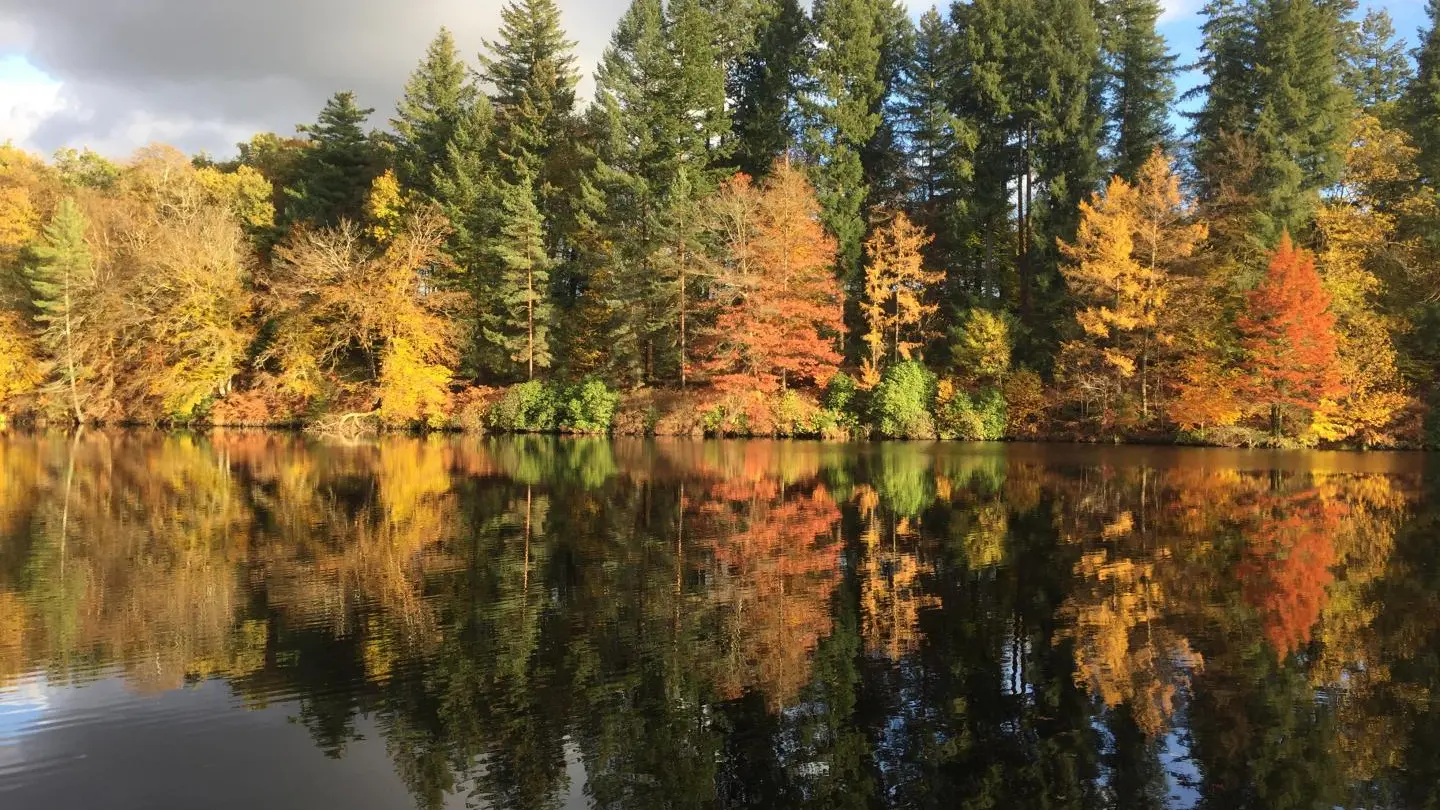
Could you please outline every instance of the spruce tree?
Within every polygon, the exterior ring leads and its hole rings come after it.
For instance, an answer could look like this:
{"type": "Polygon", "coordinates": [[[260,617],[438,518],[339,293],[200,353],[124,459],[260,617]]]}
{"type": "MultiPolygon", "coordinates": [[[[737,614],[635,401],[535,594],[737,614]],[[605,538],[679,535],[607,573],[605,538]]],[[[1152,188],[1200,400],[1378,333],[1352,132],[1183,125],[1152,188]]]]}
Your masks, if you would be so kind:
{"type": "Polygon", "coordinates": [[[1413,142],[1420,151],[1417,162],[1423,180],[1433,187],[1440,184],[1440,0],[1429,0],[1427,7],[1430,25],[1414,55],[1416,60],[1416,76],[1409,85],[1403,98],[1402,117],[1413,142]]]}
{"type": "Polygon", "coordinates": [[[866,227],[866,205],[869,194],[862,154],[881,127],[880,105],[884,101],[885,81],[881,73],[883,53],[887,34],[877,7],[883,0],[817,0],[813,6],[816,47],[809,78],[812,86],[808,100],[805,146],[812,162],[812,177],[821,205],[823,222],[838,241],[837,271],[846,289],[853,294],[859,291],[861,246],[866,227]]]}
{"type": "Polygon", "coordinates": [[[1353,53],[1349,55],[1343,76],[1346,86],[1354,93],[1356,102],[1363,110],[1386,118],[1401,96],[1410,77],[1411,68],[1405,53],[1405,42],[1397,38],[1391,16],[1384,9],[1370,9],[1362,21],[1353,53]]]}
{"type": "MultiPolygon", "coordinates": [[[[672,97],[667,99],[677,127],[675,148],[683,162],[691,167],[693,177],[706,177],[708,168],[723,162],[728,146],[724,137],[730,130],[726,93],[726,69],[717,35],[719,23],[701,0],[671,0],[667,3],[665,27],[667,51],[674,66],[672,97]]],[[[701,181],[700,188],[713,187],[713,182],[701,181]]]]}
{"type": "Polygon", "coordinates": [[[1245,136],[1253,130],[1253,121],[1258,102],[1257,64],[1255,18],[1249,0],[1210,0],[1203,8],[1202,41],[1199,66],[1204,81],[1185,95],[1186,99],[1203,98],[1201,108],[1191,115],[1194,160],[1200,172],[1202,197],[1214,198],[1227,180],[1216,170],[1226,159],[1227,139],[1245,136]]]}
{"type": "Polygon", "coordinates": [[[552,264],[544,248],[543,222],[534,200],[534,194],[527,182],[502,184],[498,196],[499,210],[503,223],[500,227],[500,237],[492,242],[492,260],[498,272],[489,298],[490,307],[482,316],[483,339],[504,352],[513,365],[514,375],[527,379],[534,379],[537,371],[549,368],[552,360],[549,339],[551,312],[549,293],[549,272],[552,264]]]}
{"type": "Polygon", "coordinates": [[[909,192],[909,174],[906,170],[908,144],[904,142],[903,123],[903,103],[900,95],[908,68],[913,61],[916,44],[915,27],[902,0],[875,0],[876,24],[882,35],[878,73],[881,84],[880,93],[873,104],[872,111],[878,118],[877,130],[861,150],[861,158],[865,173],[865,184],[869,190],[868,207],[896,208],[902,205],[909,192]]]}
{"type": "Polygon", "coordinates": [[[1339,179],[1354,101],[1339,82],[1341,67],[1341,3],[1334,8],[1307,0],[1260,0],[1256,26],[1257,73],[1259,93],[1254,132],[1263,161],[1259,177],[1263,213],[1271,220],[1270,232],[1277,236],[1285,228],[1298,233],[1308,227],[1318,205],[1320,191],[1339,179]]]}
{"type": "Polygon", "coordinates": [[[739,170],[756,177],[765,175],[777,157],[790,148],[797,135],[798,96],[801,81],[809,61],[808,22],[798,0],[766,0],[753,46],[741,54],[735,66],[734,108],[732,118],[735,145],[733,159],[739,170]]]}
{"type": "MultiPolygon", "coordinates": [[[[490,283],[490,244],[498,229],[497,192],[494,165],[490,159],[494,122],[493,111],[487,98],[482,95],[477,97],[455,127],[440,160],[431,170],[430,179],[433,199],[448,219],[452,228],[446,250],[459,269],[461,282],[477,308],[462,318],[472,336],[483,336],[477,325],[478,314],[491,308],[494,285],[490,283]]],[[[470,373],[505,368],[509,362],[482,339],[472,341],[463,355],[470,373]]]]}
{"type": "Polygon", "coordinates": [[[493,87],[492,100],[498,123],[498,150],[508,164],[509,182],[522,183],[527,175],[543,196],[545,184],[555,182],[546,160],[569,133],[578,80],[573,53],[575,43],[567,39],[560,23],[560,12],[554,0],[512,0],[502,8],[499,39],[485,42],[487,52],[480,55],[480,76],[493,87]]]}
{"type": "Polygon", "coordinates": [[[398,177],[403,184],[429,197],[434,197],[433,172],[445,162],[448,148],[462,122],[476,102],[478,92],[469,79],[469,71],[456,49],[453,35],[443,27],[427,49],[426,55],[406,84],[403,97],[391,122],[396,150],[395,165],[398,177]]]}
{"type": "Polygon", "coordinates": [[[1110,0],[1105,7],[1105,46],[1109,86],[1107,117],[1110,131],[1113,173],[1132,179],[1157,148],[1169,152],[1173,147],[1174,135],[1169,116],[1175,101],[1174,76],[1177,70],[1177,57],[1169,51],[1165,39],[1156,29],[1161,9],[1159,0],[1110,0]]]}
{"type": "Polygon", "coordinates": [[[300,125],[297,130],[309,138],[309,146],[297,168],[295,182],[286,189],[287,202],[284,219],[287,225],[302,222],[320,226],[334,225],[343,219],[358,222],[364,218],[364,204],[373,180],[380,172],[380,155],[373,140],[366,134],[363,126],[374,109],[357,107],[353,92],[337,92],[327,102],[314,125],[300,125]]]}
{"type": "Polygon", "coordinates": [[[950,172],[950,184],[958,191],[944,213],[944,227],[937,228],[937,244],[949,246],[954,265],[948,277],[959,296],[991,307],[1010,302],[1016,290],[1013,242],[1016,230],[1012,213],[1019,163],[1015,151],[1020,141],[1016,122],[1020,93],[1020,65],[1026,51],[1022,39],[1029,24],[1029,0],[974,0],[952,6],[956,83],[951,108],[974,138],[969,177],[950,172]]]}
{"type": "Polygon", "coordinates": [[[80,381],[87,371],[80,333],[82,322],[79,306],[82,294],[95,283],[93,259],[86,241],[87,219],[73,199],[66,197],[60,201],[50,223],[44,228],[41,243],[32,249],[33,261],[26,273],[32,301],[41,330],[41,341],[55,362],[55,386],[63,391],[77,424],[84,421],[80,381]]]}

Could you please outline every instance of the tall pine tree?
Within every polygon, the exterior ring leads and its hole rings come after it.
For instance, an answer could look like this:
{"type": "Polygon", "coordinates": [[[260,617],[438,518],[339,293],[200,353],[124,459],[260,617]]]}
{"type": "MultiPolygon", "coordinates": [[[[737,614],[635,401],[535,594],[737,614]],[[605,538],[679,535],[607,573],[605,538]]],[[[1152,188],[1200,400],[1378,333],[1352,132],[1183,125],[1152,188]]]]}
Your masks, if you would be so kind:
{"type": "Polygon", "coordinates": [[[297,130],[309,138],[309,147],[299,162],[294,183],[286,189],[287,202],[283,218],[287,225],[303,222],[319,226],[334,225],[343,219],[359,223],[364,217],[364,205],[372,183],[381,170],[381,156],[373,139],[366,135],[364,126],[374,108],[358,108],[353,92],[337,92],[327,102],[314,125],[300,125],[297,130]]]}
{"type": "Polygon", "coordinates": [[[83,380],[87,373],[87,353],[81,335],[83,322],[81,300],[95,282],[94,261],[86,241],[87,219],[73,199],[66,197],[60,201],[50,223],[44,228],[42,241],[33,251],[34,262],[27,268],[28,284],[41,329],[41,341],[54,360],[54,386],[63,393],[76,424],[85,420],[83,380]]]}
{"type": "Polygon", "coordinates": [[[428,48],[425,57],[409,79],[391,124],[394,131],[395,165],[398,177],[402,183],[428,197],[435,196],[434,171],[446,161],[448,147],[476,101],[478,92],[469,79],[469,70],[459,55],[451,32],[443,27],[428,48]]]}
{"type": "Polygon", "coordinates": [[[1104,37],[1109,86],[1107,116],[1110,131],[1113,172],[1131,180],[1157,148],[1169,152],[1173,145],[1174,135],[1169,113],[1175,102],[1177,57],[1169,51],[1165,39],[1156,29],[1161,10],[1159,0],[1109,0],[1104,7],[1104,37]]]}
{"type": "Polygon", "coordinates": [[[535,379],[537,371],[549,368],[552,360],[549,339],[551,315],[549,284],[551,261],[544,248],[542,220],[534,201],[533,191],[527,181],[503,185],[498,196],[503,223],[500,228],[500,238],[493,242],[492,259],[498,271],[497,286],[489,295],[491,307],[482,316],[482,326],[486,340],[504,351],[513,365],[513,374],[524,379],[535,379]]]}
{"type": "Polygon", "coordinates": [[[1416,76],[1407,89],[1403,101],[1402,117],[1413,142],[1420,151],[1417,162],[1423,180],[1433,187],[1440,185],[1440,0],[1428,0],[1427,9],[1430,24],[1416,53],[1416,76]]]}
{"type": "Polygon", "coordinates": [[[797,136],[798,98],[802,79],[809,61],[808,21],[798,0],[766,0],[753,46],[741,54],[735,66],[734,108],[732,118],[735,145],[733,159],[740,171],[758,177],[768,172],[775,159],[790,148],[797,136]]]}
{"type": "Polygon", "coordinates": [[[1347,60],[1343,75],[1344,82],[1354,95],[1358,105],[1367,112],[1383,119],[1387,117],[1402,94],[1410,77],[1411,68],[1405,53],[1405,42],[1397,37],[1391,16],[1384,9],[1370,9],[1361,23],[1355,47],[1347,60]]]}

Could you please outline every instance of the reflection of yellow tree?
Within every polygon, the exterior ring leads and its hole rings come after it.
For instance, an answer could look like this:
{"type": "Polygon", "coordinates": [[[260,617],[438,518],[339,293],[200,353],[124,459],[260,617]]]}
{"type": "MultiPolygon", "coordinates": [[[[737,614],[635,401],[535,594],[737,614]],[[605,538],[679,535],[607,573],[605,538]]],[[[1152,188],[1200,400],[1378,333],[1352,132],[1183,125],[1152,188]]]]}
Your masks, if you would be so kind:
{"type": "Polygon", "coordinates": [[[919,534],[907,518],[893,517],[889,522],[882,520],[878,508],[878,497],[868,485],[860,485],[856,493],[865,527],[860,535],[866,553],[860,574],[862,631],[867,654],[884,656],[895,662],[917,648],[920,640],[919,615],[922,610],[939,606],[939,599],[924,592],[920,578],[933,572],[931,566],[922,560],[918,550],[919,534]]]}
{"type": "Polygon", "coordinates": [[[1164,591],[1157,578],[1157,564],[1163,564],[1168,555],[1161,554],[1158,562],[1123,558],[1113,559],[1107,550],[1084,553],[1075,568],[1078,585],[1062,611],[1071,624],[1070,634],[1075,639],[1076,680],[1087,686],[1110,707],[1128,704],[1139,728],[1151,734],[1161,731],[1173,712],[1176,693],[1188,683],[1189,673],[1200,666],[1202,658],[1190,648],[1189,642],[1164,624],[1166,609],[1164,591]]]}

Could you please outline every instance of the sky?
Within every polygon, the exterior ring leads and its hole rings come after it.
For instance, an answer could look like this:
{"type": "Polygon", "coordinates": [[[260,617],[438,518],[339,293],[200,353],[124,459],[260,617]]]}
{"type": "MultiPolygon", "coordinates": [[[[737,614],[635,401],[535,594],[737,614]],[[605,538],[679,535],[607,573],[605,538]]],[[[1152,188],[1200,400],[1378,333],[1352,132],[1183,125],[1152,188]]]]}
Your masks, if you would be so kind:
{"type": "MultiPolygon", "coordinates": [[[[380,126],[392,111],[404,81],[441,25],[451,28],[463,52],[473,57],[499,26],[499,0],[113,0],[5,0],[0,6],[0,139],[46,155],[65,146],[86,146],[118,159],[151,142],[167,142],[190,152],[206,151],[218,157],[233,155],[235,144],[262,130],[291,134],[296,124],[313,120],[326,99],[337,90],[355,90],[361,103],[378,109],[374,121],[380,126]]],[[[628,0],[558,0],[567,32],[577,43],[577,61],[586,76],[580,91],[588,93],[592,73],[628,0]]],[[[1192,61],[1199,38],[1199,0],[1166,0],[1161,28],[1184,63],[1192,61]]],[[[1386,7],[1400,34],[1413,47],[1424,19],[1423,0],[1362,0],[1362,7],[1386,7]]],[[[930,7],[932,0],[906,0],[915,15],[930,7]]],[[[1182,88],[1194,82],[1182,76],[1182,88]]]]}

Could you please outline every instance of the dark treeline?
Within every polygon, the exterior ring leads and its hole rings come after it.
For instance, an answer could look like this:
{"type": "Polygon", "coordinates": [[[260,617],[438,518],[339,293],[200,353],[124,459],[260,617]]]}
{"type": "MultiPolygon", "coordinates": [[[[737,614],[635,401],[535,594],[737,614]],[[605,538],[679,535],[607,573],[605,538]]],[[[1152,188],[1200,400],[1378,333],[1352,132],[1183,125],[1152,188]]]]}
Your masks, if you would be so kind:
{"type": "Polygon", "coordinates": [[[552,0],[514,0],[476,61],[466,58],[443,29],[426,52],[383,130],[366,131],[373,110],[341,91],[294,138],[257,134],[226,163],[152,146],[121,167],[88,152],[64,151],[49,163],[7,147],[0,154],[0,401],[10,413],[54,420],[245,423],[351,419],[372,424],[659,430],[668,415],[685,432],[1173,438],[1229,443],[1429,444],[1439,312],[1440,33],[1423,31],[1412,61],[1384,11],[1358,16],[1355,0],[1213,0],[1203,8],[1203,42],[1188,127],[1175,127],[1177,60],[1158,31],[1159,0],[971,0],[912,19],[898,0],[782,0],[635,0],[613,32],[588,103],[576,94],[582,71],[552,0]]]}

